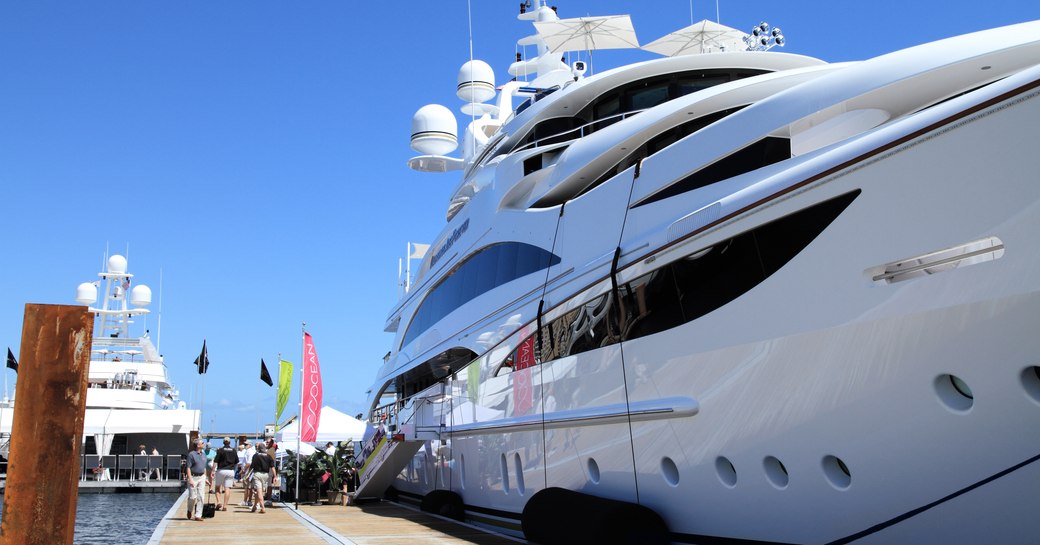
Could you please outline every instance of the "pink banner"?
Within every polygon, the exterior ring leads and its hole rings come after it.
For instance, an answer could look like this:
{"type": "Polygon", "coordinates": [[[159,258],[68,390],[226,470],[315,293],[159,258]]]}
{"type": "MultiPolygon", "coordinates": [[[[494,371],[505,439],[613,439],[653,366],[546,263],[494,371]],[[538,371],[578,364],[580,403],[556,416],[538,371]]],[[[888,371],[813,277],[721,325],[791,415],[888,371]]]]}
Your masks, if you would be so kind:
{"type": "Polygon", "coordinates": [[[319,362],[310,333],[304,333],[302,411],[300,433],[300,441],[305,442],[312,442],[317,441],[317,437],[322,401],[322,386],[319,362]]]}
{"type": "Polygon", "coordinates": [[[527,414],[533,406],[531,379],[532,367],[536,365],[535,350],[535,336],[532,335],[518,346],[514,374],[512,372],[514,416],[522,416],[527,414]]]}

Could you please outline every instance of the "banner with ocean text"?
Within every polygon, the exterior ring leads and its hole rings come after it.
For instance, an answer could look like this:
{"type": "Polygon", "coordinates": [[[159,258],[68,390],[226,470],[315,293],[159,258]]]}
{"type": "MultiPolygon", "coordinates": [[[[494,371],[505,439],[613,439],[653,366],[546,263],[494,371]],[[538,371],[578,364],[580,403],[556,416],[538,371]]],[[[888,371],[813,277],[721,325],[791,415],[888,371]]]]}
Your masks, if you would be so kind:
{"type": "Polygon", "coordinates": [[[277,428],[282,412],[288,401],[290,394],[293,375],[293,364],[285,360],[280,360],[279,365],[279,378],[276,405],[276,414],[275,423],[277,428]]]}
{"type": "Polygon", "coordinates": [[[303,374],[302,408],[301,413],[300,438],[302,442],[316,442],[322,403],[322,386],[319,362],[310,333],[304,333],[303,374]]]}

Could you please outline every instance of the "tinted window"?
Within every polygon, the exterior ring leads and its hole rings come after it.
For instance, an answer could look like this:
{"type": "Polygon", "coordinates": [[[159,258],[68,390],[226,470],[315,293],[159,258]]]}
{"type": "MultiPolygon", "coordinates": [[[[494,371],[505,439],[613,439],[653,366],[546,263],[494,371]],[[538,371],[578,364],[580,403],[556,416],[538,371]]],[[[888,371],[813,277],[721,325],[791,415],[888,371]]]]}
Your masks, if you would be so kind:
{"type": "MultiPolygon", "coordinates": [[[[752,289],[785,265],[813,241],[861,192],[856,190],[776,220],[692,254],[618,286],[617,298],[611,292],[594,298],[583,306],[542,325],[540,333],[521,341],[520,346],[535,346],[535,363],[557,359],[627,340],[654,334],[695,320],[731,302],[752,289]]],[[[515,351],[500,364],[513,367],[519,356],[515,351]]]]}
{"type": "Polygon", "coordinates": [[[485,293],[518,278],[546,268],[560,262],[559,257],[533,245],[515,242],[510,242],[489,246],[473,254],[447,274],[427,295],[417,310],[404,336],[402,346],[407,345],[419,335],[460,306],[485,293]]]}
{"type": "Polygon", "coordinates": [[[591,183],[573,195],[555,195],[551,198],[542,198],[531,206],[537,208],[555,206],[570,198],[582,195],[627,169],[639,161],[656,153],[676,142],[729,115],[736,112],[746,106],[738,107],[711,113],[667,130],[651,138],[643,145],[637,148],[591,183]]]}
{"type": "Polygon", "coordinates": [[[637,207],[710,185],[790,158],[791,154],[790,140],[786,138],[766,137],[731,154],[707,166],[672,184],[636,205],[637,207]]]}

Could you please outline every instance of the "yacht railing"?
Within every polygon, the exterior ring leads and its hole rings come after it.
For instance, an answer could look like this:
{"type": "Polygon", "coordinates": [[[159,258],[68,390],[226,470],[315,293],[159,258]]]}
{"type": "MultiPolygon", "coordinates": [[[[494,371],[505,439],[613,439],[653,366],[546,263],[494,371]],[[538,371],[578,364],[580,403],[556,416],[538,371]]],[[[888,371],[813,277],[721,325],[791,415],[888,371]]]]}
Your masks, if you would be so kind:
{"type": "Polygon", "coordinates": [[[570,129],[544,137],[517,148],[512,151],[515,152],[536,148],[549,143],[553,144],[572,141],[591,134],[605,127],[603,124],[609,125],[642,112],[647,109],[640,109],[621,113],[606,117],[594,120],[578,127],[570,129]],[[548,142],[545,141],[559,138],[570,133],[577,133],[574,137],[567,140],[548,142]]]}
{"type": "Polygon", "coordinates": [[[81,481],[170,481],[172,476],[174,480],[180,479],[183,474],[184,463],[181,455],[107,455],[85,454],[80,456],[81,481]]]}

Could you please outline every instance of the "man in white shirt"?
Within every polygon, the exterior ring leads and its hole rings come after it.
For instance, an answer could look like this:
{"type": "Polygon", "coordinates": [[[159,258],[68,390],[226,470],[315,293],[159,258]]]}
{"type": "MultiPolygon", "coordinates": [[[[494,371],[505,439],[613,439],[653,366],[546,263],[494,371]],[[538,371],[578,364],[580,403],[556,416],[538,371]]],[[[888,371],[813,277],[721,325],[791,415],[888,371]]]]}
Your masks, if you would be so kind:
{"type": "Polygon", "coordinates": [[[239,459],[242,464],[241,481],[245,484],[244,489],[244,500],[241,505],[247,507],[252,506],[252,489],[251,460],[256,451],[249,440],[244,441],[245,448],[239,454],[239,459]]]}

